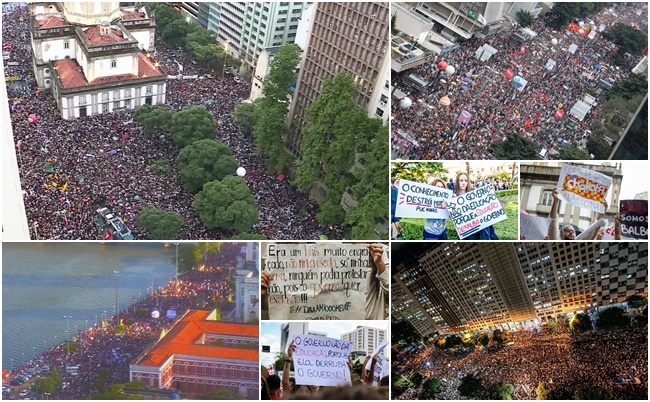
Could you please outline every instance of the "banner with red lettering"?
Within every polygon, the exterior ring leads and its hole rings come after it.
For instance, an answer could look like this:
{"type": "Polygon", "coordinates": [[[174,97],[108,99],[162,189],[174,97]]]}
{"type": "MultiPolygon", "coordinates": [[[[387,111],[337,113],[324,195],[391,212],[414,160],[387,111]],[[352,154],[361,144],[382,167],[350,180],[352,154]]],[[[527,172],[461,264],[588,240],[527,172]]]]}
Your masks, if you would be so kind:
{"type": "Polygon", "coordinates": [[[603,202],[612,183],[612,178],[601,173],[588,169],[571,165],[563,164],[561,170],[557,186],[562,197],[567,203],[591,210],[601,213],[605,213],[603,202]]]}
{"type": "Polygon", "coordinates": [[[620,214],[621,234],[622,236],[640,239],[648,239],[648,200],[621,200],[619,210],[620,214]]]}
{"type": "Polygon", "coordinates": [[[464,239],[479,232],[481,230],[507,219],[505,212],[497,198],[492,185],[487,185],[458,196],[448,203],[448,207],[450,215],[460,239],[464,239]]]}

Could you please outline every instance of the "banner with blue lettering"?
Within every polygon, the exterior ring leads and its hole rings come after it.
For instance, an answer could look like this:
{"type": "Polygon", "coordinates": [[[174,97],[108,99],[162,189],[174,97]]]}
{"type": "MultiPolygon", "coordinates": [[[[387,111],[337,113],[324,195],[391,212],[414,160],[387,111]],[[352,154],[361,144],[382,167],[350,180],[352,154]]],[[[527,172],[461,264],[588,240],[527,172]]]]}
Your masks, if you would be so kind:
{"type": "Polygon", "coordinates": [[[447,189],[416,182],[404,180],[400,180],[398,187],[399,191],[395,213],[395,217],[436,219],[448,219],[449,213],[445,207],[443,201],[450,202],[453,195],[453,191],[447,189]]]}
{"type": "Polygon", "coordinates": [[[648,200],[621,200],[619,211],[621,215],[620,219],[621,231],[621,235],[624,237],[640,239],[648,239],[648,200]]]}
{"type": "Polygon", "coordinates": [[[507,217],[491,185],[487,185],[456,197],[449,204],[449,212],[454,224],[460,239],[466,238],[494,224],[507,219],[507,217]]]}

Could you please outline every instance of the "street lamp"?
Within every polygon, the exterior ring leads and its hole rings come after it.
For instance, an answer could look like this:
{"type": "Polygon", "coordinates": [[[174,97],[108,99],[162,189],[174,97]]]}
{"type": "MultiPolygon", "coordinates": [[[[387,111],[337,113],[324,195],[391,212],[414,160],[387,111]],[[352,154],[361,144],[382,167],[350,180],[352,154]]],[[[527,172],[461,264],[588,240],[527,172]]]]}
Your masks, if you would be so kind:
{"type": "Polygon", "coordinates": [[[117,324],[118,326],[120,322],[119,319],[119,314],[118,295],[118,278],[120,271],[114,271],[115,277],[115,304],[116,318],[117,324]]]}

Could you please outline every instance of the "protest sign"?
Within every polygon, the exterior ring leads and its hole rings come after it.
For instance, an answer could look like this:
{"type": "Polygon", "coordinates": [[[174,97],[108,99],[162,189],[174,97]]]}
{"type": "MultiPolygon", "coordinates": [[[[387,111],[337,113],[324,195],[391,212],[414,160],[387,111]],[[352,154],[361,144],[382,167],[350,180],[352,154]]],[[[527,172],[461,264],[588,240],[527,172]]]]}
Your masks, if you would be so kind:
{"type": "Polygon", "coordinates": [[[449,212],[456,228],[458,234],[461,239],[468,237],[496,223],[507,219],[505,212],[498,200],[491,185],[487,185],[458,196],[449,203],[449,212]]]}
{"type": "Polygon", "coordinates": [[[379,353],[377,356],[377,361],[375,365],[374,372],[372,373],[373,377],[372,386],[378,386],[381,380],[384,376],[388,375],[389,371],[389,365],[383,353],[379,353]]]}
{"type": "Polygon", "coordinates": [[[473,115],[467,111],[465,110],[463,110],[460,114],[458,118],[458,123],[462,123],[466,125],[469,124],[470,121],[473,115]]]}
{"type": "MultiPolygon", "coordinates": [[[[385,339],[373,352],[371,355],[371,357],[373,357],[378,354],[382,352],[385,347],[386,347],[388,343],[385,339]]],[[[373,361],[369,360],[366,365],[366,370],[370,370],[371,362],[373,361]]]]}
{"type": "Polygon", "coordinates": [[[527,214],[520,212],[520,240],[544,240],[548,233],[552,220],[552,219],[527,214]]]}
{"type": "Polygon", "coordinates": [[[571,54],[575,54],[575,53],[577,50],[578,46],[575,44],[571,44],[568,50],[571,54]]]}
{"type": "Polygon", "coordinates": [[[612,178],[598,172],[585,168],[564,164],[561,169],[557,187],[562,197],[567,203],[591,210],[601,213],[606,212],[602,203],[605,199],[609,188],[612,183],[612,178]]]}
{"type": "Polygon", "coordinates": [[[602,240],[614,240],[615,238],[615,227],[613,226],[611,226],[604,229],[604,234],[602,238],[602,240]]]}
{"type": "Polygon", "coordinates": [[[395,214],[398,217],[440,219],[445,219],[449,217],[449,213],[443,206],[443,201],[450,202],[454,193],[446,188],[441,188],[420,183],[404,180],[400,180],[398,187],[399,191],[395,214]]]}
{"type": "Polygon", "coordinates": [[[648,239],[648,200],[621,200],[619,212],[620,212],[621,235],[627,237],[639,239],[648,239]]]}
{"type": "Polygon", "coordinates": [[[603,225],[605,221],[602,219],[600,219],[593,224],[588,228],[577,236],[576,235],[575,240],[586,240],[595,239],[596,235],[595,232],[599,231],[600,229],[603,225]]]}
{"type": "Polygon", "coordinates": [[[353,320],[363,320],[365,316],[365,304],[368,275],[371,269],[370,264],[369,251],[366,244],[320,243],[315,244],[269,243],[267,247],[267,256],[264,263],[264,269],[272,276],[268,290],[270,320],[336,320],[340,319],[353,320]]]}
{"type": "Polygon", "coordinates": [[[348,341],[313,335],[297,335],[293,337],[293,342],[296,348],[293,353],[294,371],[296,383],[303,385],[334,386],[351,386],[350,370],[347,364],[352,347],[352,343],[348,341]]]}
{"type": "Polygon", "coordinates": [[[545,67],[547,70],[552,71],[553,69],[556,65],[556,61],[552,60],[554,59],[549,59],[546,64],[545,67]]]}

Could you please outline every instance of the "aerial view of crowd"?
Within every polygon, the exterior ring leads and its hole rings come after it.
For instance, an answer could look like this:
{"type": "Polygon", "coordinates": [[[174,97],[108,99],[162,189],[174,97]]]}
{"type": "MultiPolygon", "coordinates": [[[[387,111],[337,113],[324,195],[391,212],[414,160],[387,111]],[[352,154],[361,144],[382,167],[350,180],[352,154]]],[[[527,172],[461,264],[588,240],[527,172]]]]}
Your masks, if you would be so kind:
{"type": "MultiPolygon", "coordinates": [[[[647,358],[647,329],[631,328],[609,331],[590,331],[582,335],[571,335],[568,329],[551,329],[547,327],[535,327],[510,333],[508,345],[495,345],[483,348],[460,348],[445,350],[436,347],[433,342],[417,351],[403,353],[393,365],[393,375],[407,375],[413,372],[419,373],[425,378],[437,378],[443,383],[440,392],[435,394],[435,399],[463,399],[458,392],[458,387],[464,377],[470,374],[480,379],[486,388],[502,381],[513,386],[511,399],[536,399],[536,389],[540,382],[545,382],[552,392],[552,399],[573,399],[575,390],[579,385],[597,386],[608,390],[614,399],[636,399],[645,392],[647,396],[648,365],[647,358]],[[638,384],[627,383],[619,379],[628,377],[640,379],[638,384]]],[[[392,399],[417,399],[417,389],[409,389],[392,399]]]]}
{"type": "MultiPolygon", "coordinates": [[[[598,117],[603,102],[596,102],[581,122],[577,118],[569,124],[569,111],[576,102],[583,100],[587,89],[596,89],[601,80],[610,84],[627,78],[642,55],[626,57],[627,66],[618,66],[612,61],[618,47],[603,37],[600,32],[592,39],[566,29],[554,30],[548,25],[550,13],[538,18],[529,28],[538,35],[523,43],[513,36],[521,27],[515,22],[495,35],[476,37],[461,42],[459,47],[442,56],[435,54],[426,63],[391,77],[393,87],[409,95],[412,102],[410,107],[397,101],[392,103],[392,134],[394,138],[392,149],[394,158],[417,160],[466,160],[495,159],[488,149],[492,143],[505,140],[506,133],[516,133],[532,141],[541,156],[552,154],[564,143],[574,143],[584,150],[589,136],[592,121],[598,117]],[[428,83],[428,87],[418,93],[407,85],[408,75],[415,75],[428,83]],[[485,43],[498,51],[486,61],[479,61],[476,53],[485,43]],[[521,92],[505,73],[508,68],[512,74],[528,80],[521,92]],[[453,75],[442,75],[438,65],[442,62],[455,68],[453,75]],[[458,121],[462,110],[472,115],[468,123],[458,121]],[[557,64],[550,70],[545,67],[550,58],[557,64]],[[555,115],[559,107],[564,113],[560,119],[555,115]],[[572,54],[569,50],[572,44],[578,45],[572,54]],[[445,96],[450,99],[445,102],[440,101],[445,96]]],[[[639,4],[618,5],[614,14],[605,9],[590,17],[595,27],[610,27],[612,23],[633,24],[647,34],[647,8],[639,4]]]]}
{"type": "MultiPolygon", "coordinates": [[[[25,5],[3,9],[3,43],[13,65],[5,67],[5,75],[20,78],[8,83],[7,90],[24,202],[32,239],[102,239],[104,234],[96,228],[97,208],[110,207],[132,231],[137,240],[147,237],[134,223],[144,207],[151,206],[172,211],[183,216],[183,225],[176,238],[189,239],[219,239],[231,237],[234,233],[217,231],[204,227],[192,206],[193,194],[184,188],[174,168],[170,174],[154,174],[149,167],[156,161],[164,157],[174,166],[178,149],[169,135],[147,135],[132,119],[133,111],[128,109],[70,120],[61,119],[51,92],[37,90],[32,65],[29,29],[29,10],[25,5]]],[[[299,190],[287,180],[267,172],[265,158],[256,154],[252,138],[241,131],[232,116],[236,105],[248,97],[249,85],[233,75],[221,75],[200,67],[179,47],[171,47],[156,33],[156,52],[152,55],[169,77],[183,73],[186,79],[167,79],[166,105],[173,111],[196,104],[205,105],[217,122],[217,138],[229,146],[238,164],[246,169],[245,179],[258,204],[259,222],[250,230],[271,239],[317,239],[323,234],[331,238],[344,238],[344,228],[317,223],[318,204],[310,195],[299,190]]]]}
{"type": "Polygon", "coordinates": [[[227,278],[233,267],[224,265],[191,270],[180,274],[177,279],[173,279],[141,300],[119,312],[119,321],[117,314],[109,317],[84,331],[79,331],[71,341],[72,347],[66,342],[60,343],[22,365],[14,368],[9,375],[9,380],[22,373],[28,372],[30,368],[41,370],[44,366],[50,371],[57,369],[62,375],[66,386],[49,399],[83,399],[93,394],[104,392],[106,387],[112,384],[121,384],[129,382],[129,364],[159,337],[162,329],[169,328],[177,317],[181,317],[188,309],[219,305],[226,302],[234,291],[227,278]],[[168,310],[176,311],[176,317],[168,316],[168,310]],[[96,382],[103,373],[108,373],[101,382],[96,382]],[[69,369],[74,366],[74,373],[69,369]]]}

